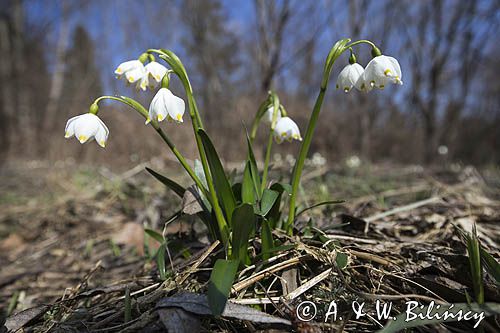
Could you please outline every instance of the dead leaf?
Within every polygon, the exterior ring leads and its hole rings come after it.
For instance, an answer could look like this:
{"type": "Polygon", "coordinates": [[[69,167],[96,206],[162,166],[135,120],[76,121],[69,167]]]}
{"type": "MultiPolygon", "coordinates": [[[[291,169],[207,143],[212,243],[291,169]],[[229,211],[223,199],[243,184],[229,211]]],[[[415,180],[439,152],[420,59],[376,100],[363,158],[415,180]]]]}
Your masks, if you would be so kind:
{"type": "Polygon", "coordinates": [[[158,309],[158,314],[163,324],[169,333],[184,333],[201,332],[201,322],[198,317],[189,312],[182,310],[184,309],[178,308],[173,307],[171,308],[164,308],[158,309]]]}
{"type": "MultiPolygon", "coordinates": [[[[184,310],[198,315],[211,316],[212,313],[209,307],[206,295],[191,293],[179,293],[179,294],[169,297],[161,299],[157,304],[157,308],[180,308],[184,310]]],[[[221,316],[223,317],[249,321],[256,323],[269,324],[280,324],[290,326],[291,322],[288,320],[267,314],[250,307],[233,303],[229,301],[226,306],[221,316]]]]}
{"type": "Polygon", "coordinates": [[[184,193],[182,201],[182,212],[185,214],[190,215],[194,215],[198,213],[203,211],[203,208],[201,204],[201,198],[197,190],[194,186],[190,186],[184,193]]]}
{"type": "Polygon", "coordinates": [[[9,332],[15,332],[23,327],[31,321],[35,319],[44,313],[50,308],[46,305],[41,305],[36,307],[32,308],[19,312],[14,315],[7,318],[5,325],[9,332]]]}

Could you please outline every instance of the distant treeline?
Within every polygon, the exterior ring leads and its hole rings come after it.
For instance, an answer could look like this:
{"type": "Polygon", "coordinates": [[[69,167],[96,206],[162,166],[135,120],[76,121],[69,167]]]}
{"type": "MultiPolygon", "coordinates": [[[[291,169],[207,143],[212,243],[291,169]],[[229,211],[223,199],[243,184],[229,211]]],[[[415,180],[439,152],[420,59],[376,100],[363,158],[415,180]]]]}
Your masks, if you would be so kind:
{"type": "MultiPolygon", "coordinates": [[[[354,91],[348,94],[335,90],[335,81],[348,56],[339,59],[333,71],[330,89],[321,115],[322,119],[312,148],[334,162],[353,154],[370,161],[390,160],[403,163],[423,163],[460,162],[477,164],[500,163],[500,82],[498,78],[500,64],[498,39],[500,3],[494,0],[438,0],[264,1],[177,0],[163,1],[99,1],[57,0],[41,3],[31,0],[3,0],[0,11],[0,160],[33,158],[54,160],[72,158],[94,160],[97,156],[110,163],[148,159],[164,151],[140,119],[120,105],[106,104],[100,114],[110,127],[111,135],[105,153],[97,147],[83,150],[76,142],[64,143],[64,123],[70,117],[84,112],[95,98],[102,94],[128,94],[147,105],[152,97],[152,93],[140,94],[113,79],[113,70],[118,63],[136,57],[148,47],[167,47],[180,54],[188,70],[205,123],[225,159],[237,160],[246,154],[234,140],[244,141],[244,123],[248,126],[260,103],[270,89],[277,91],[281,101],[303,132],[320,83],[324,58],[335,40],[346,37],[369,39],[381,45],[382,51],[399,59],[403,70],[403,87],[389,87],[382,92],[365,94],[354,91]]],[[[194,152],[188,126],[167,126],[170,135],[188,155],[194,152]]],[[[283,144],[274,150],[285,154],[297,152],[298,144],[283,144]]],[[[369,49],[356,50],[360,63],[364,65],[370,60],[369,49]]],[[[173,79],[172,89],[183,97],[180,85],[173,79]]],[[[264,130],[258,139],[264,143],[264,130]]]]}

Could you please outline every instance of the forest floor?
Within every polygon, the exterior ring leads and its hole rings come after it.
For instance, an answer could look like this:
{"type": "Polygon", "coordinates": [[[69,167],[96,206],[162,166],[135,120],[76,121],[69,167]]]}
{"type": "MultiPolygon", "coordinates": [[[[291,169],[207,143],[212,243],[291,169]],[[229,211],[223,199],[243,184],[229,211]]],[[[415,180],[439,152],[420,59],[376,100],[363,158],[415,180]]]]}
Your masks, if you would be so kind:
{"type": "MultiPolygon", "coordinates": [[[[211,267],[220,248],[210,243],[202,224],[189,215],[165,226],[165,222],[180,208],[181,201],[148,174],[141,165],[118,175],[106,169],[60,164],[48,165],[40,161],[4,166],[0,171],[0,330],[6,317],[4,330],[32,332],[163,332],[211,331],[248,332],[372,332],[381,328],[386,321],[377,319],[373,305],[377,299],[394,304],[390,315],[402,314],[407,301],[446,303],[464,303],[474,292],[466,246],[461,231],[470,232],[475,224],[482,247],[498,261],[500,257],[500,173],[498,169],[478,170],[472,167],[453,166],[431,169],[414,166],[374,165],[322,167],[307,167],[305,174],[302,199],[306,207],[325,200],[342,199],[345,203],[312,209],[301,215],[297,225],[300,237],[274,234],[293,247],[278,253],[266,262],[249,267],[239,274],[233,286],[230,303],[222,317],[214,318],[210,315],[204,296],[211,267]],[[159,244],[143,232],[145,227],[162,233],[168,240],[167,275],[161,276],[152,254],[159,244]],[[315,319],[307,322],[300,320],[302,301],[314,302],[318,311],[315,319]],[[366,304],[367,315],[357,319],[351,307],[354,301],[366,304]],[[338,304],[338,318],[326,315],[332,300],[338,304]]],[[[500,303],[500,291],[492,276],[484,272],[485,302],[500,303]]],[[[423,332],[470,331],[473,321],[418,328],[423,332]]],[[[482,324],[486,332],[499,332],[498,316],[485,319],[482,324]]],[[[170,167],[160,164],[152,166],[165,174],[170,167]]]]}

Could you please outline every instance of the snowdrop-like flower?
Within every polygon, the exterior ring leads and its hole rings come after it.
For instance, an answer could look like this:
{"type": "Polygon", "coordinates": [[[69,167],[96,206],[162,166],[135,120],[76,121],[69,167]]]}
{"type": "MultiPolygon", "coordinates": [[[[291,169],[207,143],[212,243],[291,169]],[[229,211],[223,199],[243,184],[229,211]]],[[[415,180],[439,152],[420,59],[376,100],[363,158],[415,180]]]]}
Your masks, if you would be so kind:
{"type": "Polygon", "coordinates": [[[150,105],[149,110],[149,118],[146,122],[147,125],[153,119],[154,119],[160,122],[166,119],[179,123],[183,123],[183,115],[185,111],[185,105],[184,100],[174,95],[169,89],[165,88],[161,88],[154,97],[150,105]]]}
{"type": "Polygon", "coordinates": [[[128,83],[141,82],[143,77],[146,75],[146,70],[142,62],[138,60],[131,60],[120,64],[115,71],[118,79],[125,78],[128,83]]]}
{"type": "Polygon", "coordinates": [[[338,77],[336,87],[337,89],[341,88],[345,93],[349,92],[353,86],[355,86],[359,79],[363,74],[364,70],[362,66],[356,63],[346,65],[340,73],[338,77]]]}
{"type": "Polygon", "coordinates": [[[109,134],[109,130],[99,117],[94,114],[90,113],[86,113],[69,119],[66,124],[65,131],[65,138],[70,138],[75,136],[81,144],[91,141],[95,139],[100,146],[104,148],[109,134]]]}
{"type": "Polygon", "coordinates": [[[395,58],[383,55],[381,55],[373,58],[367,65],[364,72],[363,77],[363,81],[359,81],[359,86],[366,85],[361,90],[368,90],[374,87],[382,89],[389,83],[399,84],[399,85],[403,84],[402,79],[402,75],[400,66],[398,62],[395,58]]]}
{"type": "Polygon", "coordinates": [[[274,132],[274,136],[277,143],[281,143],[285,140],[292,141],[293,139],[297,140],[302,141],[302,137],[301,137],[299,129],[297,125],[291,118],[287,117],[282,117],[277,123],[274,132]]]}
{"type": "Polygon", "coordinates": [[[154,61],[152,61],[145,66],[146,72],[148,77],[149,85],[150,88],[153,89],[157,86],[158,83],[160,83],[164,76],[167,72],[167,68],[159,63],[154,61]]]}
{"type": "MultiPolygon", "coordinates": [[[[270,106],[267,110],[265,114],[264,115],[264,119],[267,123],[272,124],[273,115],[274,111],[274,107],[272,106],[270,106]]],[[[281,113],[278,109],[277,116],[276,120],[279,121],[281,118],[281,113]]]]}

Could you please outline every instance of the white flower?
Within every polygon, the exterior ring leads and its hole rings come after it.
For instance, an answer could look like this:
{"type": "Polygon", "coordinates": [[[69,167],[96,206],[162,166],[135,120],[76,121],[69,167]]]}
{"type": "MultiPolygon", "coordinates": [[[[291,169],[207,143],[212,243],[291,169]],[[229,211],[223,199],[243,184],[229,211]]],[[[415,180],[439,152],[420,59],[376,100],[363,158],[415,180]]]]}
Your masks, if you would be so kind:
{"type": "Polygon", "coordinates": [[[185,105],[184,100],[174,95],[169,89],[165,88],[161,88],[154,97],[150,105],[149,110],[149,119],[147,119],[146,124],[148,124],[152,119],[156,119],[160,122],[166,118],[170,121],[174,121],[179,123],[183,123],[183,115],[185,111],[185,105]]]}
{"type": "Polygon", "coordinates": [[[115,71],[118,79],[125,78],[129,84],[136,82],[140,84],[143,78],[146,74],[146,70],[144,66],[141,61],[137,60],[132,60],[120,64],[115,71]]]}
{"type": "Polygon", "coordinates": [[[87,113],[69,119],[66,124],[65,131],[65,138],[70,138],[74,136],[78,139],[80,143],[84,143],[93,140],[94,138],[99,145],[104,148],[109,134],[109,131],[105,124],[101,121],[99,117],[91,113],[87,113]]]}
{"type": "MultiPolygon", "coordinates": [[[[389,83],[399,84],[403,84],[402,80],[402,75],[400,66],[398,62],[395,58],[383,55],[379,55],[381,56],[374,57],[367,65],[364,72],[364,76],[363,81],[359,83],[360,89],[363,83],[367,86],[374,87],[382,89],[389,83]]],[[[363,90],[368,90],[371,88],[365,87],[363,90]]]]}
{"type": "Polygon", "coordinates": [[[346,65],[340,73],[338,77],[336,87],[337,89],[341,88],[344,92],[348,93],[357,82],[362,75],[364,71],[363,67],[357,63],[356,63],[346,65]]]}
{"type": "Polygon", "coordinates": [[[302,139],[299,129],[297,125],[291,118],[287,117],[282,117],[277,123],[274,132],[274,136],[277,143],[281,143],[285,140],[291,141],[294,139],[301,141],[302,139]]]}
{"type": "MultiPolygon", "coordinates": [[[[265,114],[264,113],[264,118],[267,123],[271,124],[272,122],[273,115],[274,111],[274,106],[270,106],[267,110],[265,114]]],[[[277,114],[276,122],[277,121],[281,119],[281,113],[278,109],[277,114]]]]}
{"type": "Polygon", "coordinates": [[[158,83],[160,83],[164,76],[167,72],[167,68],[164,66],[158,63],[159,62],[152,61],[145,66],[146,72],[151,85],[149,85],[151,89],[154,89],[158,83]]]}

